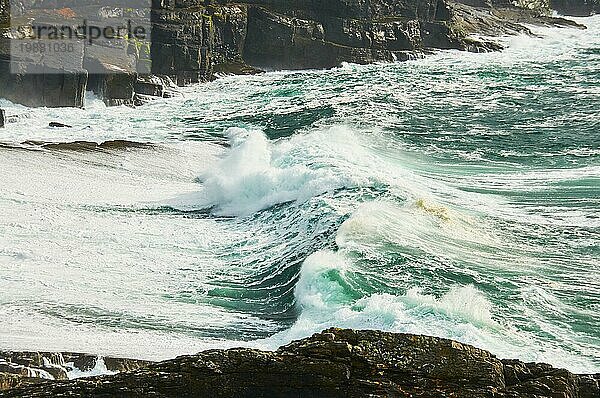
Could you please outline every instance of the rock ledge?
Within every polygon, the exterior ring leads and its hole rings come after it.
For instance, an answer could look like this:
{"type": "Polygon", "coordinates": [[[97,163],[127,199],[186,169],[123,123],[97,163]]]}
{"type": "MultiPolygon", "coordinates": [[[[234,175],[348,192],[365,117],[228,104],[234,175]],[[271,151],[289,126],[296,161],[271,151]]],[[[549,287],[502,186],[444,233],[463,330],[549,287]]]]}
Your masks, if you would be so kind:
{"type": "Polygon", "coordinates": [[[340,329],[328,329],[309,338],[293,342],[273,352],[241,348],[226,350],[213,350],[149,365],[140,369],[113,375],[62,381],[46,381],[30,384],[0,392],[0,397],[150,397],[336,397],[452,397],[537,398],[541,397],[596,398],[600,396],[600,375],[576,375],[546,364],[526,363],[516,360],[501,360],[486,351],[451,340],[419,335],[340,329]]]}

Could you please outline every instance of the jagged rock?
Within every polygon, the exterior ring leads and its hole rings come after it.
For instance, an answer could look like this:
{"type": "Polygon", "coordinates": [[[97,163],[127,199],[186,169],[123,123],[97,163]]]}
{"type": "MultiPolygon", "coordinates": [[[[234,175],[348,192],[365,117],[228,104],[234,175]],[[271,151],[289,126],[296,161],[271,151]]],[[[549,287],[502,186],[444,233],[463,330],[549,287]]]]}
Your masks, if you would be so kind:
{"type": "Polygon", "coordinates": [[[580,398],[596,398],[600,396],[600,374],[596,374],[594,375],[580,375],[578,378],[579,388],[580,394],[580,398]]]}
{"type": "Polygon", "coordinates": [[[500,360],[486,351],[451,340],[425,336],[374,331],[360,331],[334,328],[287,345],[274,352],[268,352],[251,349],[210,350],[196,355],[179,357],[130,372],[107,376],[67,381],[51,381],[36,385],[25,385],[0,393],[0,397],[96,397],[117,396],[126,398],[137,397],[326,397],[417,397],[500,398],[538,398],[547,397],[580,398],[598,397],[598,375],[577,375],[545,364],[525,363],[514,360],[500,360]]]}
{"type": "Polygon", "coordinates": [[[251,75],[264,73],[265,71],[261,69],[254,67],[250,66],[244,62],[243,63],[232,62],[228,63],[219,64],[214,66],[213,71],[216,78],[220,75],[251,75]]]}
{"type": "Polygon", "coordinates": [[[66,360],[69,362],[72,362],[74,367],[84,372],[92,370],[96,365],[98,357],[94,355],[87,355],[84,354],[80,355],[69,356],[66,360]]]}
{"type": "Polygon", "coordinates": [[[381,22],[343,19],[326,15],[317,21],[278,13],[262,7],[252,7],[249,11],[248,33],[243,58],[250,64],[265,68],[280,69],[330,68],[339,65],[343,62],[370,63],[377,61],[390,61],[409,58],[407,54],[422,50],[422,42],[419,20],[392,19],[381,22]]]}
{"type": "Polygon", "coordinates": [[[127,372],[139,369],[145,367],[149,365],[154,362],[141,360],[121,358],[107,357],[102,358],[108,371],[117,372],[127,372]]]}
{"type": "Polygon", "coordinates": [[[137,77],[136,73],[131,72],[129,73],[121,73],[117,74],[113,73],[107,74],[94,74],[90,75],[89,88],[96,94],[102,97],[105,103],[109,106],[133,105],[135,93],[134,87],[137,77]]]}
{"type": "Polygon", "coordinates": [[[9,2],[0,2],[0,28],[5,27],[10,23],[10,7],[9,2]]]}
{"type": "Polygon", "coordinates": [[[44,369],[29,366],[20,364],[12,363],[0,360],[0,373],[5,373],[17,375],[23,377],[31,378],[50,379],[54,379],[54,376],[44,369]]]}
{"type": "Polygon", "coordinates": [[[145,75],[138,75],[134,83],[134,105],[142,105],[155,99],[160,98],[172,98],[181,95],[173,81],[167,76],[145,75]]]}
{"type": "Polygon", "coordinates": [[[540,15],[544,15],[546,16],[550,14],[550,4],[549,0],[513,0],[513,5],[523,9],[530,10],[540,15]]]}
{"type": "Polygon", "coordinates": [[[151,50],[152,60],[152,70],[154,74],[172,76],[174,81],[179,85],[183,85],[211,79],[211,71],[212,63],[210,62],[211,50],[213,43],[214,27],[212,23],[212,17],[202,1],[178,2],[165,0],[153,2],[153,29],[151,50]]]}
{"type": "MultiPolygon", "coordinates": [[[[111,372],[125,372],[139,369],[153,363],[150,361],[124,358],[102,357],[107,370],[111,372]]],[[[97,355],[84,354],[78,353],[63,353],[66,363],[70,363],[73,367],[78,369],[83,372],[87,372],[95,368],[99,359],[97,355]]],[[[101,144],[95,144],[94,149],[116,149],[133,147],[134,148],[145,147],[150,146],[145,144],[137,143],[126,141],[108,141],[101,144]]]]}
{"type": "Polygon", "coordinates": [[[248,7],[245,5],[236,4],[232,5],[225,5],[218,8],[210,7],[209,11],[212,20],[213,34],[212,56],[213,70],[224,65],[233,64],[237,64],[244,65],[246,62],[243,57],[243,53],[246,42],[248,19],[248,7]]]}
{"type": "MultiPolygon", "coordinates": [[[[540,15],[538,11],[534,10],[527,10],[511,6],[496,6],[492,9],[476,8],[465,5],[461,3],[452,3],[451,10],[451,19],[450,28],[457,37],[466,37],[461,42],[467,45],[473,45],[469,35],[501,36],[505,35],[526,34],[533,35],[527,25],[568,27],[582,29],[586,29],[586,27],[573,21],[562,18],[556,18],[540,15]]],[[[495,43],[487,43],[479,41],[478,45],[495,45],[495,43]]]]}
{"type": "MultiPolygon", "coordinates": [[[[139,369],[153,363],[150,361],[140,360],[124,358],[102,357],[107,370],[111,372],[125,372],[139,369]]],[[[82,354],[76,353],[64,353],[65,361],[73,364],[73,366],[81,371],[86,372],[95,368],[99,359],[97,355],[82,354]]],[[[110,149],[134,147],[145,147],[149,145],[125,141],[108,141],[101,144],[96,144],[95,148],[106,149],[110,149]]]]}
{"type": "Polygon", "coordinates": [[[0,97],[29,106],[68,107],[82,107],[83,105],[88,75],[87,71],[83,67],[84,49],[81,43],[74,44],[68,56],[62,57],[46,57],[44,52],[26,52],[16,55],[12,53],[9,38],[17,36],[9,32],[10,20],[10,8],[8,0],[0,0],[0,60],[0,97]]]}
{"type": "Polygon", "coordinates": [[[582,17],[600,13],[600,0],[550,0],[550,4],[551,8],[557,11],[562,15],[569,16],[578,16],[582,17]]]}
{"type": "Polygon", "coordinates": [[[261,67],[268,67],[276,69],[289,68],[293,69],[314,68],[328,68],[339,64],[337,51],[342,50],[341,46],[337,47],[324,41],[323,26],[316,22],[281,15],[260,7],[253,7],[249,12],[249,30],[243,55],[248,63],[261,67]]]}
{"type": "MultiPolygon", "coordinates": [[[[574,22],[548,17],[549,0],[374,0],[218,0],[153,0],[151,13],[152,29],[152,42],[150,46],[125,43],[121,50],[112,52],[101,46],[77,48],[74,56],[63,60],[72,72],[53,74],[63,66],[35,73],[36,59],[22,60],[20,74],[10,74],[6,27],[10,18],[7,0],[0,0],[0,96],[30,106],[83,106],[85,89],[92,90],[101,96],[108,105],[140,105],[156,98],[175,95],[169,81],[178,86],[212,80],[219,74],[237,74],[256,73],[263,69],[331,68],[344,62],[365,63],[414,59],[435,49],[456,49],[477,52],[497,51],[503,47],[493,41],[476,39],[472,35],[499,36],[518,33],[530,33],[525,24],[577,26],[574,22]],[[144,74],[131,72],[148,65],[151,58],[152,64],[144,74]]],[[[571,9],[589,13],[598,9],[598,0],[552,0],[552,6],[559,9],[571,9]]],[[[125,13],[147,15],[148,10],[111,7],[100,8],[99,15],[105,17],[125,13]]]]}
{"type": "Polygon", "coordinates": [[[64,365],[64,359],[61,353],[39,352],[21,352],[8,351],[4,352],[0,352],[0,359],[13,363],[29,367],[42,367],[48,365],[64,365]]]}
{"type": "Polygon", "coordinates": [[[19,386],[22,382],[22,377],[19,377],[21,376],[10,373],[6,373],[0,372],[0,391],[10,389],[19,386]]]}
{"type": "Polygon", "coordinates": [[[22,352],[0,352],[0,372],[17,375],[23,378],[52,379],[57,380],[68,380],[67,370],[64,367],[65,364],[63,356],[59,353],[22,352]]]}

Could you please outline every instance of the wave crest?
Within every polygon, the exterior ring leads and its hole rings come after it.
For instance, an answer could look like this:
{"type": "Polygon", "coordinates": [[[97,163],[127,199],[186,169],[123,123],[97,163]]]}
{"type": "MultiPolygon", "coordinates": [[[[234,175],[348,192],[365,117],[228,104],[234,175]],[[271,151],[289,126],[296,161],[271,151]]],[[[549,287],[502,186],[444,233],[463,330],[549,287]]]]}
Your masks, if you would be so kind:
{"type": "Polygon", "coordinates": [[[357,328],[374,328],[388,330],[421,333],[435,332],[446,337],[458,337],[453,334],[460,329],[456,324],[462,324],[468,328],[494,329],[500,326],[492,319],[492,305],[484,295],[472,285],[455,286],[439,297],[423,293],[421,289],[414,287],[409,289],[403,294],[395,295],[387,293],[368,294],[368,283],[361,273],[343,253],[324,250],[317,252],[307,258],[302,267],[300,278],[295,290],[296,301],[303,308],[298,325],[312,324],[314,331],[331,326],[337,326],[357,328]]]}
{"type": "Polygon", "coordinates": [[[274,143],[269,141],[262,131],[239,128],[229,128],[226,133],[230,141],[231,149],[216,165],[197,179],[203,183],[203,191],[179,201],[178,206],[190,202],[193,207],[212,208],[214,214],[225,216],[245,216],[281,203],[292,202],[304,202],[315,196],[328,192],[345,185],[344,179],[334,173],[331,169],[311,167],[302,163],[294,163],[293,158],[286,150],[273,150],[274,143]]]}

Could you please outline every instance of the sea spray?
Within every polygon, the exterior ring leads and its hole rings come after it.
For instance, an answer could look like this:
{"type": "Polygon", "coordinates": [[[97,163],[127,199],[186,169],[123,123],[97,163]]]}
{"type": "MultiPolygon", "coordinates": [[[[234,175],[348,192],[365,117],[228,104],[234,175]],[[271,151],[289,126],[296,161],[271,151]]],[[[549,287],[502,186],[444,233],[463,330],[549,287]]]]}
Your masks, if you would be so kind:
{"type": "Polygon", "coordinates": [[[199,192],[177,198],[167,204],[181,208],[211,208],[213,214],[227,216],[246,216],[275,205],[290,202],[302,203],[313,197],[342,188],[356,185],[354,181],[336,170],[335,157],[339,155],[339,149],[334,147],[325,147],[309,148],[318,151],[325,151],[320,155],[331,164],[315,162],[314,158],[297,157],[300,139],[293,138],[293,146],[286,142],[270,142],[262,131],[239,128],[229,128],[225,133],[229,140],[231,147],[227,154],[212,167],[197,178],[202,187],[199,192]]]}
{"type": "Polygon", "coordinates": [[[582,20],[590,29],[535,29],[541,37],[518,36],[505,51],[483,54],[440,52],[420,60],[382,65],[352,65],[325,71],[291,71],[248,76],[229,76],[207,84],[183,89],[187,97],[158,101],[140,108],[106,107],[97,102],[85,109],[24,109],[2,102],[12,115],[24,111],[32,116],[17,120],[2,132],[2,144],[49,141],[128,139],[153,145],[147,148],[98,151],[29,150],[0,148],[0,289],[1,343],[5,348],[90,352],[137,358],[162,359],[215,347],[271,344],[271,349],[330,325],[377,328],[452,337],[489,349],[497,356],[547,362],[579,372],[597,373],[599,366],[600,251],[598,245],[598,102],[600,18],[582,20]],[[92,129],[47,130],[51,120],[92,129]],[[220,162],[233,154],[247,160],[229,163],[238,169],[219,168],[220,162]],[[266,141],[261,131],[272,137],[274,127],[286,130],[287,138],[266,141]],[[170,198],[190,198],[185,207],[169,206],[170,198]],[[258,156],[258,160],[246,157],[243,145],[258,156]],[[227,134],[228,127],[245,128],[227,134]]]}
{"type": "Polygon", "coordinates": [[[296,300],[302,312],[295,324],[290,329],[264,341],[271,346],[287,340],[304,337],[331,326],[430,334],[442,337],[456,338],[475,344],[483,344],[490,339],[496,339],[495,344],[500,344],[500,336],[491,337],[503,328],[492,318],[492,305],[481,292],[471,285],[451,287],[446,293],[439,297],[423,293],[421,289],[412,288],[403,293],[393,294],[362,294],[360,283],[367,283],[358,266],[342,253],[329,251],[320,251],[310,256],[303,264],[300,278],[295,290],[296,300]]]}
{"type": "Polygon", "coordinates": [[[94,363],[94,367],[88,370],[83,371],[76,367],[72,362],[65,365],[71,370],[67,372],[69,379],[76,379],[80,378],[96,376],[117,374],[117,371],[108,371],[107,367],[103,357],[99,356],[101,357],[97,357],[94,363]]]}
{"type": "Polygon", "coordinates": [[[271,144],[263,133],[259,131],[249,131],[237,128],[227,130],[227,134],[231,139],[232,147],[230,153],[211,170],[204,175],[200,176],[208,203],[214,205],[216,214],[229,215],[247,215],[279,203],[294,201],[302,202],[312,197],[341,186],[341,181],[330,172],[323,170],[312,170],[305,165],[286,164],[285,156],[274,157],[271,148],[271,144]]]}

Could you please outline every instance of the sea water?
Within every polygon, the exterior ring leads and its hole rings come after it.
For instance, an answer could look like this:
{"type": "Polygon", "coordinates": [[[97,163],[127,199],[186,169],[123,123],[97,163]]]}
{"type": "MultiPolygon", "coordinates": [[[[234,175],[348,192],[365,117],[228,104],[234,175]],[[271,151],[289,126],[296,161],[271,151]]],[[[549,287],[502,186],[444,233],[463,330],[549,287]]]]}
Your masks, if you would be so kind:
{"type": "Polygon", "coordinates": [[[32,109],[0,101],[12,119],[0,136],[0,349],[73,351],[158,360],[215,347],[249,346],[270,349],[331,326],[377,329],[448,337],[487,349],[500,357],[545,362],[579,372],[600,372],[600,16],[577,19],[589,29],[535,28],[536,36],[505,37],[506,51],[484,54],[447,51],[405,63],[343,66],[329,71],[282,71],[253,76],[228,77],[184,89],[181,97],[156,101],[140,108],[106,107],[90,94],[85,109],[32,109]],[[98,142],[121,140],[149,144],[85,150],[71,143],[79,140],[98,142]],[[73,128],[48,128],[51,121],[69,124],[73,128]],[[48,143],[67,143],[61,147],[43,146],[48,143]]]}

